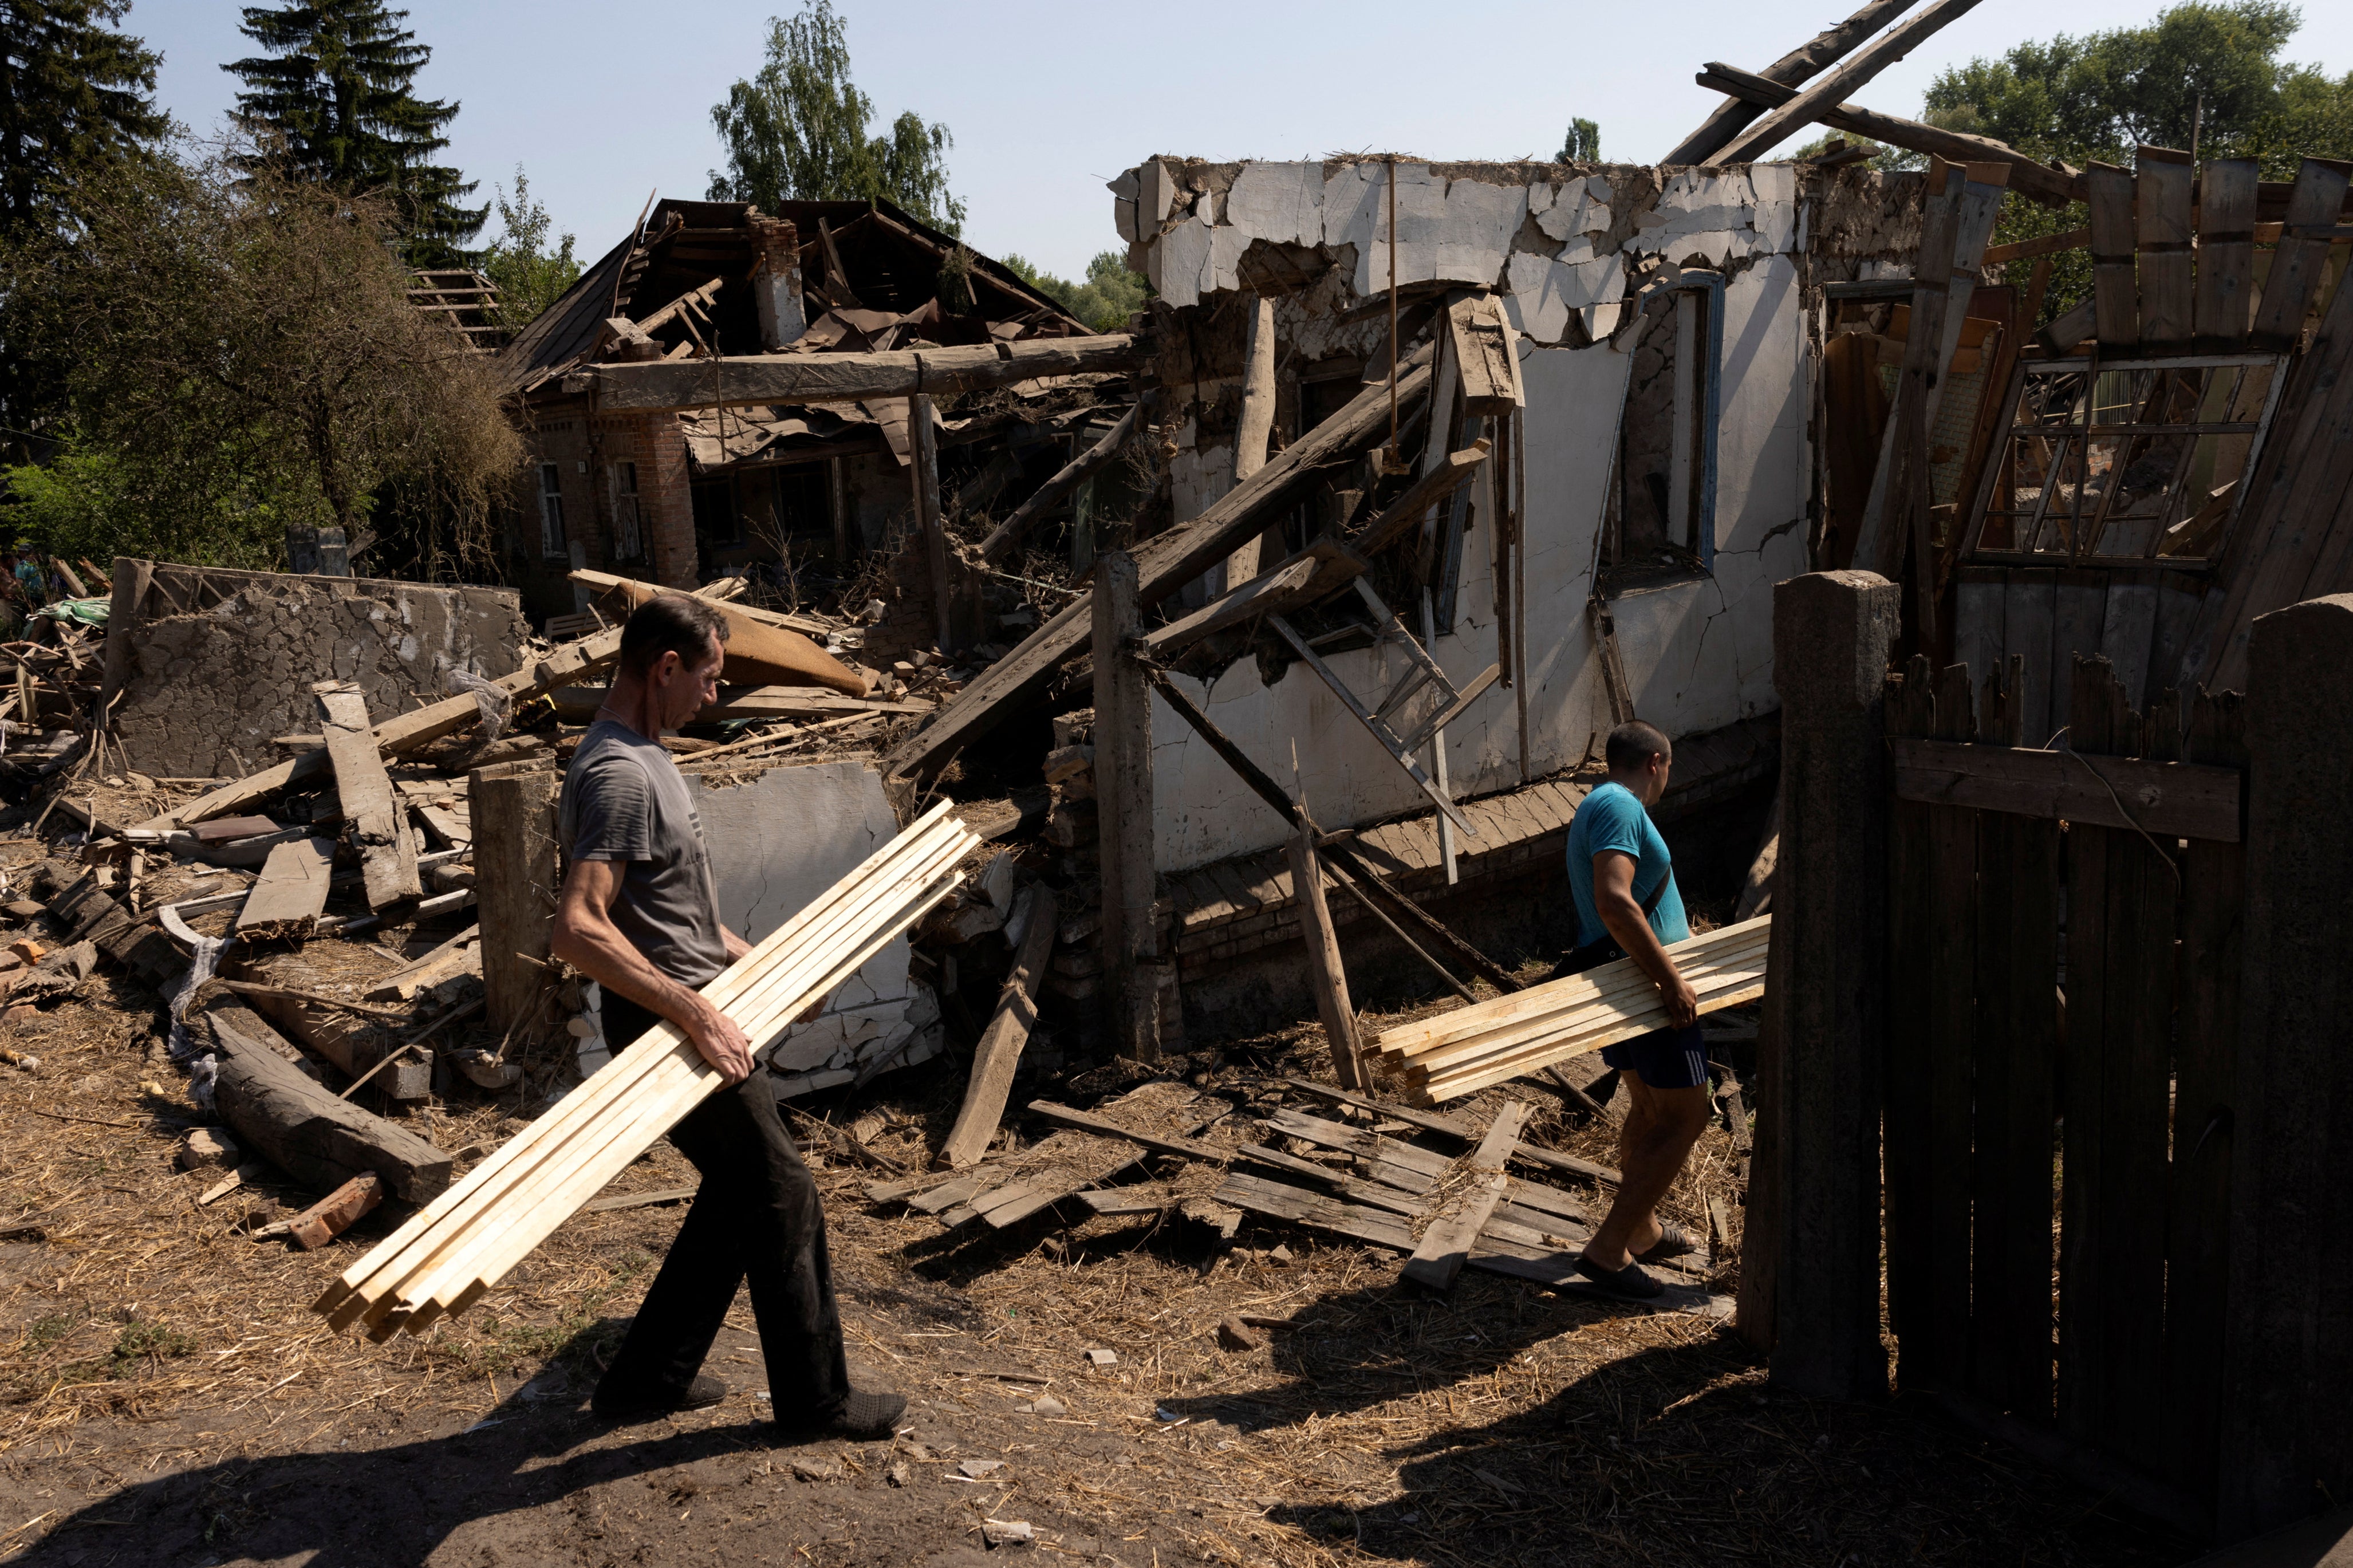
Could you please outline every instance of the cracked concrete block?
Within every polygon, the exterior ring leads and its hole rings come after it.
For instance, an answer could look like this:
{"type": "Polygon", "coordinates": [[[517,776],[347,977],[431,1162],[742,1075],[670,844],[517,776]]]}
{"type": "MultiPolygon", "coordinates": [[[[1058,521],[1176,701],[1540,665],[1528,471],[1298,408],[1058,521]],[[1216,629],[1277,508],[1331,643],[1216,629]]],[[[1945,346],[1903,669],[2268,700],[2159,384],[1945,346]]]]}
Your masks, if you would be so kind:
{"type": "Polygon", "coordinates": [[[237,776],[278,759],[273,736],[314,729],[309,684],[328,676],[356,682],[378,717],[446,697],[445,673],[452,664],[489,677],[512,673],[527,627],[513,590],[248,572],[158,564],[138,613],[109,632],[125,640],[116,722],[128,765],[143,772],[177,777],[237,776]]]}

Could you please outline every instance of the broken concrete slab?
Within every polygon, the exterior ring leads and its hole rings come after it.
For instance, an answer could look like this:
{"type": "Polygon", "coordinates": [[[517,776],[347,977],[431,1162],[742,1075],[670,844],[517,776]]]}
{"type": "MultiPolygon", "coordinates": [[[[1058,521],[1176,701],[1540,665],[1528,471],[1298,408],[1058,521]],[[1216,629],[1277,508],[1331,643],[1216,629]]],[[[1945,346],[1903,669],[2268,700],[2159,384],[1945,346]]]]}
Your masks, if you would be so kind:
{"type": "Polygon", "coordinates": [[[446,672],[454,667],[493,678],[514,672],[530,630],[513,590],[349,577],[290,575],[125,560],[133,569],[129,582],[121,566],[108,630],[104,689],[125,766],[155,775],[185,778],[242,777],[273,758],[272,736],[315,727],[309,683],[328,677],[355,682],[374,712],[398,714],[446,695],[446,672]]]}

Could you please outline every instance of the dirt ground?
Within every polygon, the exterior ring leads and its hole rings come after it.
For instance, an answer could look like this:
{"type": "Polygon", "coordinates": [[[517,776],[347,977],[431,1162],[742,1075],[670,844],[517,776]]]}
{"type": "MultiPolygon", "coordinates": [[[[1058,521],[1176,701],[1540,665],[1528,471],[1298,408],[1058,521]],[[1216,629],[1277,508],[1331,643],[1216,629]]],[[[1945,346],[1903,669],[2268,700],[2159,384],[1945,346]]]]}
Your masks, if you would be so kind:
{"type": "MultiPolygon", "coordinates": [[[[974,1235],[863,1196],[875,1171],[818,1157],[855,1369],[912,1399],[895,1443],[779,1445],[764,1433],[765,1384],[747,1302],[740,1302],[711,1364],[734,1390],[721,1408],[618,1428],[588,1414],[586,1392],[683,1212],[674,1205],[580,1215],[472,1313],[383,1346],[330,1332],[307,1304],[384,1227],[376,1218],[315,1255],[244,1238],[232,1224],[308,1196],[268,1188],[198,1208],[209,1174],[173,1171],[186,1080],[151,1057],[160,1011],[150,992],[104,977],[11,1036],[44,1065],[0,1081],[0,1561],[63,1565],[649,1563],[964,1564],[1042,1554],[1121,1568],[1410,1563],[2179,1563],[2195,1550],[2015,1456],[1901,1407],[1815,1404],[1776,1393],[1746,1347],[1708,1320],[1630,1312],[1473,1271],[1443,1300],[1400,1294],[1394,1255],[1249,1221],[1228,1248],[1187,1222],[1046,1213],[1006,1232],[974,1235]],[[1218,1323],[1237,1313],[1287,1321],[1255,1350],[1221,1349],[1218,1323]],[[990,1545],[984,1521],[1026,1521],[1034,1542],[990,1545]]],[[[883,1111],[873,1148],[918,1164],[952,1121],[962,1076],[941,1062],[810,1106],[837,1121],[883,1111]]],[[[1208,1081],[1241,1102],[1263,1072],[1310,1070],[1315,1051],[1299,1037],[1231,1044],[1208,1081]]],[[[1732,1149],[1713,1128],[1677,1201],[1681,1222],[1704,1232],[1705,1196],[1728,1192],[1732,1149]]],[[[1549,1100],[1532,1136],[1607,1159],[1608,1128],[1564,1122],[1549,1100]]],[[[694,1179],[666,1145],[632,1168],[617,1189],[649,1192],[694,1179]]],[[[444,1147],[496,1115],[425,1119],[444,1147]]]]}

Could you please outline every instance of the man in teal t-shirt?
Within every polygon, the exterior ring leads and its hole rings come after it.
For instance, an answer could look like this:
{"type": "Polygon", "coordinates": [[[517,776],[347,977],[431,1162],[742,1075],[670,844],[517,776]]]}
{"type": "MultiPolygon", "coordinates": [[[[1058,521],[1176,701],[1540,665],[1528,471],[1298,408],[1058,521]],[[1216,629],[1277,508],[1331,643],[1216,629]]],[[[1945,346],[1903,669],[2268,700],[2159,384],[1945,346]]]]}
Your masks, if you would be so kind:
{"type": "Polygon", "coordinates": [[[1627,1084],[1631,1106],[1620,1132],[1621,1181],[1611,1208],[1579,1257],[1579,1272],[1608,1292],[1638,1299],[1656,1297],[1663,1287],[1640,1266],[1690,1254],[1697,1245],[1687,1234],[1659,1220],[1656,1212],[1710,1116],[1708,1081],[1694,996],[1665,947],[1691,936],[1666,844],[1647,810],[1664,793],[1672,766],[1672,745],[1661,730],[1636,721],[1613,729],[1605,747],[1609,779],[1590,793],[1577,810],[1567,838],[1567,868],[1578,918],[1578,948],[1562,969],[1570,973],[1622,957],[1630,958],[1659,988],[1669,1026],[1603,1049],[1603,1056],[1627,1084]]]}

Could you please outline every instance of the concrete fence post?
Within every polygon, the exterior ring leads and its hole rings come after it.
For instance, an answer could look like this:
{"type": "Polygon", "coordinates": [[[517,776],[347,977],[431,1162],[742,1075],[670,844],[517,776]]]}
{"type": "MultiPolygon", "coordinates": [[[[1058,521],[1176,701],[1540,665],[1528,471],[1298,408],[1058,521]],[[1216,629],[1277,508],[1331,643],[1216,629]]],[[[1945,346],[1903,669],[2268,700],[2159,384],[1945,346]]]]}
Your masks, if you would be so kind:
{"type": "Polygon", "coordinates": [[[2254,620],[2248,644],[2246,843],[2240,1017],[2233,1115],[2230,1254],[2217,1502],[2218,1536],[2227,1542],[2276,1528],[2353,1495],[2353,1450],[2345,1413],[2353,1395],[2353,1233],[2344,1222],[2353,1203],[2353,595],[2310,599],[2254,620]]]}
{"type": "Polygon", "coordinates": [[[1744,1243],[1739,1330],[1769,1356],[1774,1382],[1808,1395],[1852,1399],[1884,1397],[1887,1368],[1880,1339],[1880,1065],[1885,1013],[1885,797],[1883,706],[1888,656],[1897,628],[1901,590],[1873,572],[1841,571],[1798,576],[1775,588],[1773,659],[1781,707],[1781,838],[1758,1065],[1757,1128],[1744,1243]]]}

